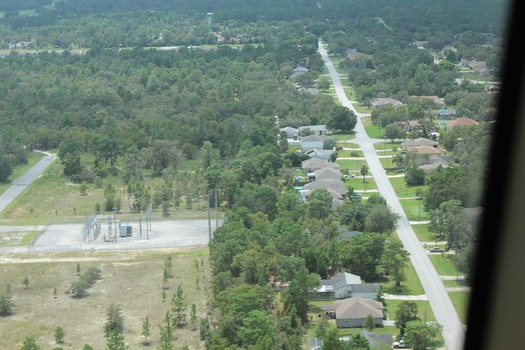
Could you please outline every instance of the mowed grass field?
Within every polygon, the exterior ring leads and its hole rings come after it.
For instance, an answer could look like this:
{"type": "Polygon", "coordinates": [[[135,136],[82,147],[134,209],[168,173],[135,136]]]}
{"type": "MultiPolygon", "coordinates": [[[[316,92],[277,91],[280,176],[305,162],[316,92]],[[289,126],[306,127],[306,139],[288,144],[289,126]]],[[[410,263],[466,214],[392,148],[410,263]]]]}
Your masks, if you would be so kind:
{"type": "Polygon", "coordinates": [[[124,320],[124,338],[130,349],[142,348],[142,321],[149,316],[151,335],[151,349],[157,348],[159,341],[159,326],[171,306],[171,299],[180,284],[186,296],[187,312],[187,325],[174,331],[178,348],[188,345],[190,349],[202,349],[197,323],[194,330],[189,321],[191,305],[195,303],[198,317],[203,317],[206,313],[207,291],[210,287],[210,279],[207,247],[157,251],[123,251],[111,253],[83,253],[17,257],[11,256],[0,263],[0,294],[5,294],[8,285],[15,304],[12,315],[0,318],[0,349],[19,349],[26,337],[33,336],[43,350],[56,348],[54,334],[56,327],[62,327],[65,333],[63,349],[81,349],[85,343],[96,349],[106,349],[106,344],[103,329],[108,306],[115,303],[121,307],[124,320]],[[78,277],[76,271],[78,261],[82,272],[93,266],[101,269],[102,278],[89,289],[86,297],[76,299],[64,293],[78,277]],[[173,278],[169,280],[165,301],[162,296],[162,279],[164,262],[169,255],[173,259],[173,278]],[[26,276],[30,281],[27,289],[21,283],[26,276]],[[54,287],[58,291],[55,299],[54,287]]]}

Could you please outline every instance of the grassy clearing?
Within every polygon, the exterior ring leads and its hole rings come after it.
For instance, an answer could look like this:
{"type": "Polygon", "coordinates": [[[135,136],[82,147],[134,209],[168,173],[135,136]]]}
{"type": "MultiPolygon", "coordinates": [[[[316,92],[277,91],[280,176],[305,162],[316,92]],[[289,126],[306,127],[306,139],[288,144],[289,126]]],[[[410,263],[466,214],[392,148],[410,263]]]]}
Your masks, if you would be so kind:
{"type": "MultiPolygon", "coordinates": [[[[105,348],[106,340],[103,333],[103,327],[107,307],[111,304],[121,305],[125,323],[124,336],[131,349],[142,348],[142,321],[148,315],[151,325],[151,348],[157,348],[159,341],[158,325],[171,305],[171,297],[180,284],[187,296],[188,314],[190,305],[196,303],[198,317],[204,316],[206,312],[207,289],[211,287],[208,262],[208,248],[203,248],[168,250],[161,252],[119,252],[102,254],[94,253],[75,254],[75,258],[59,255],[32,256],[17,263],[5,263],[0,266],[2,285],[9,284],[15,306],[13,315],[2,318],[2,337],[0,337],[0,349],[9,349],[20,348],[24,338],[30,335],[46,350],[54,347],[54,329],[59,326],[65,330],[66,349],[78,349],[87,343],[97,349],[105,348]],[[78,278],[76,271],[77,260],[82,270],[92,267],[99,267],[102,272],[102,279],[88,290],[88,296],[76,300],[63,292],[78,278]],[[165,302],[162,297],[162,275],[164,262],[167,256],[172,256],[174,277],[169,280],[165,302]],[[29,286],[25,289],[22,283],[25,276],[29,278],[29,286]],[[54,287],[58,291],[55,299],[53,291],[54,287]],[[197,286],[197,275],[200,281],[197,286]]],[[[189,322],[186,326],[175,331],[179,346],[187,345],[193,349],[202,348],[198,330],[193,330],[189,322]]]]}
{"type": "Polygon", "coordinates": [[[405,269],[407,280],[401,284],[401,286],[399,290],[395,288],[393,280],[386,283],[382,283],[383,288],[385,293],[389,294],[402,295],[420,295],[424,294],[423,288],[415,271],[411,264],[405,269]]]}
{"type": "MultiPolygon", "coordinates": [[[[355,139],[356,135],[355,136],[355,132],[352,131],[348,133],[337,132],[330,136],[331,137],[337,140],[338,140],[338,142],[345,140],[350,140],[355,139]]],[[[345,145],[346,147],[346,144],[345,145]]]]}
{"type": "Polygon", "coordinates": [[[428,212],[424,208],[422,201],[415,199],[405,199],[400,201],[401,204],[407,216],[410,221],[423,221],[430,220],[430,216],[428,212]]]}
{"type": "Polygon", "coordinates": [[[384,130],[382,127],[372,124],[371,117],[363,117],[362,120],[366,131],[369,137],[374,138],[379,138],[379,139],[383,138],[384,130]]]}
{"type": "MultiPolygon", "coordinates": [[[[453,263],[454,255],[452,254],[430,254],[429,257],[439,275],[446,276],[454,276],[458,273],[453,263]]],[[[459,276],[463,276],[463,274],[459,272],[459,276]]]]}
{"type": "Polygon", "coordinates": [[[338,158],[363,158],[364,156],[363,152],[359,150],[338,150],[338,158]]]}
{"type": "Polygon", "coordinates": [[[356,98],[354,89],[350,87],[344,87],[343,89],[347,98],[351,101],[355,101],[356,98]]]}
{"type": "Polygon", "coordinates": [[[434,241],[435,237],[434,233],[430,232],[429,232],[427,224],[419,224],[415,225],[411,225],[418,238],[420,242],[430,242],[434,241]]]}
{"type": "Polygon", "coordinates": [[[369,106],[364,105],[360,103],[354,103],[353,105],[357,112],[359,113],[370,114],[372,111],[371,107],[369,106]]]}
{"type": "MultiPolygon", "coordinates": [[[[404,177],[391,177],[389,179],[395,191],[397,196],[401,199],[406,198],[416,198],[416,190],[421,189],[419,190],[423,190],[427,187],[423,186],[406,186],[405,182],[404,177]]],[[[423,203],[421,203],[421,208],[423,213],[423,203]]],[[[392,160],[389,161],[392,162],[392,160]]]]}
{"type": "Polygon", "coordinates": [[[356,174],[360,174],[360,170],[362,165],[367,163],[364,159],[345,159],[339,160],[340,159],[336,160],[336,163],[339,164],[341,170],[345,169],[349,169],[352,172],[356,174]]]}
{"type": "MultiPolygon", "coordinates": [[[[422,321],[427,322],[435,321],[435,317],[428,301],[416,300],[412,301],[417,305],[418,311],[419,316],[422,321]]],[[[402,301],[400,300],[387,300],[387,310],[390,318],[395,320],[395,314],[399,306],[402,301]]]]}
{"type": "Polygon", "coordinates": [[[462,324],[466,324],[468,316],[468,310],[470,298],[470,292],[448,292],[449,296],[453,304],[462,324]]]}
{"type": "Polygon", "coordinates": [[[37,235],[38,235],[39,231],[19,231],[17,232],[6,232],[0,233],[0,247],[26,246],[30,244],[37,235]]]}
{"type": "Polygon", "coordinates": [[[366,181],[364,184],[363,181],[362,176],[357,176],[357,174],[355,178],[353,178],[345,179],[345,186],[346,188],[353,187],[355,191],[357,191],[361,192],[363,196],[367,196],[371,190],[377,190],[376,182],[372,179],[374,178],[366,177],[366,181]]]}

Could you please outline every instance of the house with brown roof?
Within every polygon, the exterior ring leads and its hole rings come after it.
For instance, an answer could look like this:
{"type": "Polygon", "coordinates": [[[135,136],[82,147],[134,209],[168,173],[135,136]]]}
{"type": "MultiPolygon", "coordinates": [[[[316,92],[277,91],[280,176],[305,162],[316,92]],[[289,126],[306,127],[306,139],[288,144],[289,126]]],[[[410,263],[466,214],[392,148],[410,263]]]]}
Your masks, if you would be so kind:
{"type": "Polygon", "coordinates": [[[479,122],[476,121],[472,119],[466,117],[462,117],[449,121],[447,124],[447,128],[450,129],[456,126],[464,126],[479,125],[479,122]]]}
{"type": "Polygon", "coordinates": [[[438,155],[442,154],[446,152],[446,150],[426,145],[422,145],[422,146],[413,147],[408,150],[418,155],[427,155],[425,154],[434,155],[438,155]]]}
{"type": "Polygon", "coordinates": [[[383,317],[384,307],[382,303],[378,301],[365,298],[355,297],[357,298],[348,298],[334,301],[332,304],[326,304],[321,306],[321,310],[328,312],[332,312],[336,320],[336,324],[338,328],[351,328],[364,327],[367,317],[371,315],[376,326],[381,327],[383,326],[383,317]]]}

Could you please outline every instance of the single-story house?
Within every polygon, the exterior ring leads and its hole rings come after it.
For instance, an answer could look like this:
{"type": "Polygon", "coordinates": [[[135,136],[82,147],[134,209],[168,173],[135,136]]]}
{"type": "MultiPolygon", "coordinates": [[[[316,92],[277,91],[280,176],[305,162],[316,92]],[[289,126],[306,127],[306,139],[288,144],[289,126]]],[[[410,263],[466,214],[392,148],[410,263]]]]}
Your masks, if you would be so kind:
{"type": "Polygon", "coordinates": [[[375,300],[380,289],[380,285],[377,283],[363,283],[365,284],[361,284],[351,285],[351,297],[356,297],[370,299],[375,300]]]}
{"type": "Polygon", "coordinates": [[[339,165],[335,163],[320,159],[312,158],[306,160],[301,162],[302,170],[305,172],[312,172],[318,169],[326,168],[327,167],[337,169],[339,169],[339,165]]]}
{"type": "Polygon", "coordinates": [[[322,150],[324,145],[324,142],[325,138],[321,136],[314,135],[310,135],[301,139],[301,146],[304,151],[307,152],[313,149],[317,149],[322,150]]]}
{"type": "Polygon", "coordinates": [[[414,148],[421,146],[428,146],[436,148],[438,147],[439,143],[435,141],[429,140],[431,139],[421,138],[417,138],[412,140],[402,143],[402,149],[406,151],[410,151],[414,148]]]}
{"type": "Polygon", "coordinates": [[[299,135],[299,130],[295,128],[289,127],[285,127],[280,129],[281,132],[286,132],[287,138],[288,139],[297,139],[299,135]]]}
{"type": "Polygon", "coordinates": [[[326,150],[312,149],[304,153],[306,154],[312,158],[322,159],[323,160],[327,160],[327,161],[331,159],[331,156],[334,151],[335,150],[326,150]]]}
{"type": "Polygon", "coordinates": [[[344,272],[330,278],[326,280],[321,278],[320,282],[320,286],[317,290],[317,294],[316,299],[330,300],[347,298],[351,296],[351,285],[356,285],[362,283],[360,276],[355,275],[350,273],[344,272]]]}
{"type": "Polygon", "coordinates": [[[404,106],[404,104],[400,101],[396,100],[392,98],[375,98],[371,100],[371,104],[373,108],[375,108],[386,105],[392,105],[392,106],[397,108],[398,107],[404,106]]]}
{"type": "Polygon", "coordinates": [[[308,183],[304,186],[306,188],[304,189],[313,190],[321,188],[328,189],[326,190],[332,189],[338,192],[342,195],[346,195],[347,191],[346,187],[344,186],[344,182],[340,180],[335,181],[333,180],[326,180],[324,181],[316,181],[308,183]]]}
{"type": "Polygon", "coordinates": [[[326,167],[325,168],[319,169],[314,172],[316,181],[333,180],[340,180],[341,178],[341,173],[339,169],[338,169],[326,167]]]}
{"type": "Polygon", "coordinates": [[[466,117],[462,117],[449,121],[447,124],[447,128],[450,129],[456,126],[464,126],[479,125],[479,122],[476,121],[472,119],[466,117]]]}
{"type": "Polygon", "coordinates": [[[427,154],[432,155],[438,155],[442,154],[446,152],[446,150],[438,148],[425,145],[414,147],[413,147],[408,150],[418,155],[423,155],[427,154]]]}
{"type": "Polygon", "coordinates": [[[309,130],[314,133],[312,134],[319,135],[331,135],[334,133],[325,125],[312,125],[308,126],[302,126],[298,128],[300,134],[302,134],[304,130],[309,130]]]}
{"type": "Polygon", "coordinates": [[[456,109],[439,109],[437,112],[439,118],[442,119],[449,119],[454,118],[457,112],[456,109]]]}
{"type": "Polygon", "coordinates": [[[293,69],[292,74],[290,77],[292,79],[296,78],[301,75],[309,71],[308,70],[306,67],[304,67],[300,66],[293,69]]]}
{"type": "Polygon", "coordinates": [[[445,105],[445,104],[442,99],[438,98],[440,97],[436,95],[424,96],[416,96],[414,95],[409,98],[412,100],[429,100],[435,103],[436,105],[440,107],[444,107],[445,105]]]}
{"type": "Polygon", "coordinates": [[[369,315],[371,315],[376,326],[381,327],[383,326],[383,315],[384,307],[382,303],[378,301],[364,298],[348,298],[346,299],[337,300],[330,304],[322,305],[321,310],[329,312],[334,312],[337,326],[339,328],[352,328],[363,327],[369,315]]]}

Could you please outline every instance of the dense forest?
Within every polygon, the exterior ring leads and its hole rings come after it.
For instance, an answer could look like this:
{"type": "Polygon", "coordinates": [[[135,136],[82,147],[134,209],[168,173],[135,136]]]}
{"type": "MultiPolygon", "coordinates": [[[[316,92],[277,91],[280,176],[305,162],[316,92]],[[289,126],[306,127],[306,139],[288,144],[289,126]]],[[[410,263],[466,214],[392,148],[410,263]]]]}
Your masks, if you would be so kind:
{"type": "MultiPolygon", "coordinates": [[[[218,187],[220,207],[226,211],[224,223],[210,243],[210,257],[213,268],[213,287],[209,313],[201,321],[200,335],[207,349],[298,349],[302,343],[308,316],[309,294],[319,281],[341,271],[352,271],[368,282],[394,281],[399,286],[406,278],[402,270],[390,268],[408,264],[408,256],[394,234],[397,217],[378,194],[363,200],[349,200],[335,212],[332,208],[332,197],[328,191],[314,191],[308,203],[299,202],[291,184],[302,157],[289,150],[286,142],[278,142],[277,115],[281,126],[332,124],[339,107],[331,96],[317,93],[318,77],[325,69],[317,50],[318,39],[325,41],[346,71],[358,102],[369,107],[372,97],[393,97],[406,104],[400,109],[384,107],[373,110],[371,121],[398,139],[396,124],[417,120],[421,127],[406,137],[429,137],[435,131],[434,118],[438,106],[416,96],[436,95],[461,115],[481,123],[473,128],[462,127],[442,133],[440,141],[456,158],[456,166],[421,175],[407,156],[400,161],[415,184],[429,186],[424,196],[425,208],[432,212],[432,229],[448,242],[448,248],[465,251],[463,267],[476,249],[475,222],[465,216],[461,208],[477,206],[485,170],[485,156],[494,117],[494,96],[486,93],[482,85],[458,81],[461,58],[484,60],[496,73],[501,61],[504,1],[343,1],[337,0],[315,1],[129,1],[69,0],[55,3],[52,9],[47,1],[34,1],[15,7],[18,1],[4,1],[0,7],[0,48],[11,49],[0,61],[0,181],[7,181],[14,166],[26,163],[28,153],[36,149],[57,151],[64,169],[64,181],[95,183],[109,177],[120,178],[134,202],[131,210],[139,212],[153,204],[154,209],[174,207],[184,194],[187,199],[218,187]],[[144,184],[146,176],[165,180],[162,186],[151,191],[144,184]],[[363,233],[341,243],[338,237],[342,228],[363,233]],[[275,293],[271,283],[288,282],[288,288],[281,294],[275,293]],[[348,49],[355,49],[361,56],[352,60],[344,58],[348,49]],[[309,69],[301,78],[291,78],[296,67],[309,69]],[[413,41],[427,41],[427,50],[415,48],[413,41]],[[17,10],[35,9],[35,16],[22,16],[17,10]],[[433,58],[443,53],[443,60],[438,65],[433,58]],[[439,224],[449,218],[447,228],[439,224]]],[[[362,349],[356,344],[342,344],[333,333],[320,330],[318,335],[337,349],[362,349]]],[[[112,210],[117,204],[110,185],[105,186],[108,200],[100,210],[112,210]]]]}

